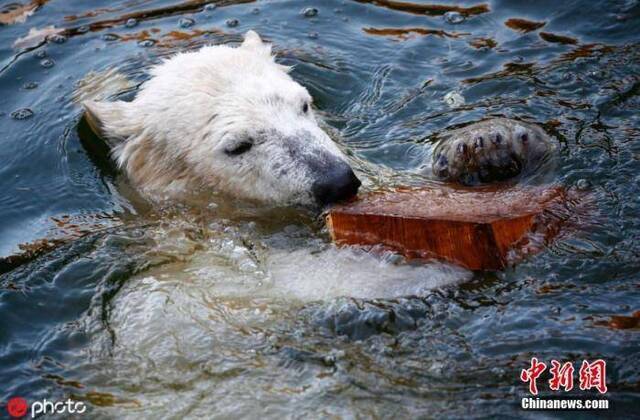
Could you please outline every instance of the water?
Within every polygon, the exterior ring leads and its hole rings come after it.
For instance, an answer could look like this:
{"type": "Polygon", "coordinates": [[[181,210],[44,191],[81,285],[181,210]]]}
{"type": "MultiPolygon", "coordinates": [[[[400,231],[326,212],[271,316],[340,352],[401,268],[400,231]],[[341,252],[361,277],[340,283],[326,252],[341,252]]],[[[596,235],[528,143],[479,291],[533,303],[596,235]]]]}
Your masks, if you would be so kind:
{"type": "MultiPolygon", "coordinates": [[[[16,394],[30,399],[74,397],[88,402],[93,415],[104,418],[235,416],[263,417],[390,416],[457,417],[531,416],[517,407],[527,387],[517,379],[533,355],[542,360],[606,359],[611,416],[637,412],[640,375],[640,339],[632,318],[620,318],[640,309],[640,202],[640,100],[640,4],[636,1],[506,2],[464,3],[462,8],[381,6],[365,1],[223,1],[216,7],[162,0],[80,2],[52,0],[17,22],[0,27],[0,256],[21,253],[20,244],[37,244],[26,250],[54,249],[30,261],[4,260],[0,286],[0,402],[16,394]],[[157,206],[142,200],[92,145],[76,101],[84,95],[131,96],[153,63],[174,52],[209,43],[237,43],[247,29],[255,29],[275,44],[281,63],[294,66],[293,76],[308,88],[335,137],[349,150],[368,188],[421,181],[409,173],[431,154],[434,139],[448,128],[489,116],[517,117],[540,124],[556,139],[560,155],[551,181],[591,192],[598,209],[575,217],[575,227],[535,257],[503,272],[482,275],[442,264],[409,265],[396,256],[334,249],[316,215],[300,209],[267,209],[214,195],[189,204],[157,206]],[[101,80],[99,92],[89,92],[90,81],[101,80]],[[508,19],[525,19],[535,23],[524,27],[508,19]],[[47,43],[41,34],[59,34],[47,43]]],[[[597,392],[573,390],[566,395],[597,398],[597,392]]],[[[558,396],[541,383],[544,395],[558,396]]]]}

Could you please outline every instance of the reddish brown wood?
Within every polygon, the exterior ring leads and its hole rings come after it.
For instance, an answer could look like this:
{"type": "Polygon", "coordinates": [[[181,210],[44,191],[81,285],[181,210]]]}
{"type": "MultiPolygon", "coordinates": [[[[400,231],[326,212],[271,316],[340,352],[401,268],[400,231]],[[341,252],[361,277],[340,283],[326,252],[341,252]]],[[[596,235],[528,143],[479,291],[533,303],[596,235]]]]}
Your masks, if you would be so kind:
{"type": "Polygon", "coordinates": [[[405,189],[381,193],[373,193],[362,197],[357,201],[337,206],[331,209],[327,217],[327,223],[333,239],[338,245],[356,245],[373,246],[377,245],[397,251],[409,258],[437,258],[458,264],[473,270],[500,270],[508,264],[507,253],[532,230],[536,219],[550,203],[561,199],[564,191],[558,187],[537,187],[502,189],[497,187],[477,188],[455,188],[438,186],[433,188],[405,189]]]}

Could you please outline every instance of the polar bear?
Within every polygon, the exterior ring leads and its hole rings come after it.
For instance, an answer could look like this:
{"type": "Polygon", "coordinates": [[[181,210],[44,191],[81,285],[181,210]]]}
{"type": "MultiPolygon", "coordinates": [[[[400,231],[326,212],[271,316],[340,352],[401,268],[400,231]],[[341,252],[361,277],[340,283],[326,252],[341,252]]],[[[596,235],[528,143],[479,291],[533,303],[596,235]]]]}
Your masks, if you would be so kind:
{"type": "Polygon", "coordinates": [[[361,183],[352,170],[344,154],[319,126],[311,105],[312,99],[307,90],[291,78],[286,67],[275,62],[270,45],[263,42],[256,32],[248,31],[240,47],[206,46],[197,51],[179,53],[151,70],[151,79],[145,83],[132,102],[83,102],[89,124],[110,145],[112,156],[138,189],[151,194],[170,195],[209,187],[239,197],[281,204],[293,203],[326,205],[355,195],[361,183]]]}
{"type": "MultiPolygon", "coordinates": [[[[108,142],[113,157],[136,187],[144,192],[163,196],[207,188],[244,198],[280,204],[313,204],[323,206],[355,196],[361,184],[343,153],[318,124],[311,104],[312,99],[307,90],[290,77],[288,68],[276,63],[269,44],[264,43],[256,32],[248,31],[240,47],[206,46],[196,51],[179,53],[153,68],[151,75],[132,102],[83,102],[87,120],[94,131],[108,142]]],[[[465,183],[487,182],[517,175],[527,161],[544,153],[550,143],[540,128],[508,119],[494,119],[451,131],[450,138],[433,155],[432,172],[440,179],[465,183]]]]}

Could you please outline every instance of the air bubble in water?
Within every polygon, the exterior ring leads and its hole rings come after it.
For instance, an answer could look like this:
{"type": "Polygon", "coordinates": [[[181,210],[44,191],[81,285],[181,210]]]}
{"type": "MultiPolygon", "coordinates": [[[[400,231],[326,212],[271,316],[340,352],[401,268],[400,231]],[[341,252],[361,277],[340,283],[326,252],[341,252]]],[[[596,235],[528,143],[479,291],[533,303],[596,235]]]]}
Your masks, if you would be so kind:
{"type": "Polygon", "coordinates": [[[239,20],[237,19],[229,19],[227,20],[226,21],[226,25],[229,27],[234,27],[238,26],[239,22],[239,20]]]}
{"type": "Polygon", "coordinates": [[[303,16],[306,17],[313,17],[317,16],[318,12],[318,9],[310,7],[309,8],[305,8],[302,12],[303,16]]]}
{"type": "Polygon", "coordinates": [[[50,68],[54,66],[55,64],[54,60],[53,60],[49,58],[46,58],[40,61],[40,65],[45,68],[50,68]]]}
{"type": "Polygon", "coordinates": [[[34,89],[38,87],[38,83],[36,82],[28,82],[23,85],[24,90],[25,89],[30,90],[34,89]]]}
{"type": "Polygon", "coordinates": [[[45,50],[40,50],[36,53],[36,57],[42,59],[46,57],[47,57],[47,51],[45,50]]]}
{"type": "Polygon", "coordinates": [[[77,31],[78,33],[82,34],[86,33],[90,31],[90,26],[86,25],[84,25],[79,27],[78,26],[77,31]]]}
{"type": "Polygon", "coordinates": [[[444,21],[450,24],[459,24],[465,21],[465,17],[461,13],[454,11],[450,11],[444,14],[444,21]]]}
{"type": "Polygon", "coordinates": [[[215,4],[210,3],[210,4],[205,5],[204,8],[205,11],[212,11],[216,9],[217,7],[217,5],[215,4]]]}
{"type": "Polygon", "coordinates": [[[118,35],[114,34],[107,33],[109,34],[103,34],[102,39],[105,41],[114,41],[118,39],[119,38],[118,35]]]}
{"type": "Polygon", "coordinates": [[[33,116],[33,114],[34,114],[32,110],[28,108],[22,108],[12,112],[11,115],[12,118],[18,120],[24,120],[29,118],[33,116]]]}
{"type": "Polygon", "coordinates": [[[447,105],[453,108],[465,104],[465,99],[459,92],[453,91],[446,94],[443,99],[447,105]]]}
{"type": "Polygon", "coordinates": [[[136,26],[137,26],[138,22],[135,18],[130,18],[125,22],[125,26],[128,28],[132,28],[136,26]]]}
{"type": "Polygon", "coordinates": [[[144,48],[147,48],[153,46],[155,43],[155,41],[151,39],[146,39],[139,42],[138,45],[144,48]]]}
{"type": "Polygon", "coordinates": [[[576,183],[576,185],[577,189],[581,191],[585,191],[589,189],[591,185],[589,181],[585,179],[579,179],[576,183]]]}
{"type": "Polygon", "coordinates": [[[194,25],[195,24],[195,20],[190,18],[181,18],[179,21],[179,26],[182,28],[188,28],[194,25]]]}
{"type": "Polygon", "coordinates": [[[252,9],[252,14],[256,15],[260,13],[260,9],[256,7],[257,8],[252,9]]]}

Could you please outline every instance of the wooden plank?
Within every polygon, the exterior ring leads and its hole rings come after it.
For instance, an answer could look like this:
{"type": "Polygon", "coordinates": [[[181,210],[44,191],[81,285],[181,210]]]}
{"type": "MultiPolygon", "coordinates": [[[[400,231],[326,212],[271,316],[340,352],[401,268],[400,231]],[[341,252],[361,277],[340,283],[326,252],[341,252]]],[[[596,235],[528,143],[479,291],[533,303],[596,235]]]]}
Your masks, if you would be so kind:
{"type": "Polygon", "coordinates": [[[372,193],[361,197],[356,201],[336,206],[330,210],[327,216],[327,224],[334,242],[340,245],[380,246],[400,253],[409,259],[420,258],[437,258],[457,264],[473,270],[499,270],[507,266],[509,251],[533,229],[538,217],[552,202],[563,199],[564,189],[557,187],[538,187],[502,188],[494,186],[482,188],[448,187],[437,186],[429,188],[403,189],[387,192],[372,193]]]}

